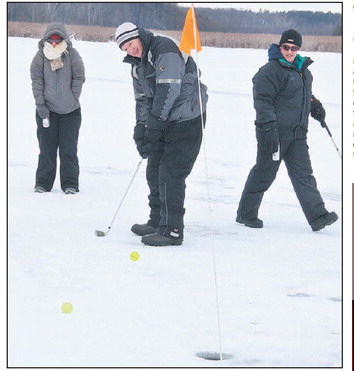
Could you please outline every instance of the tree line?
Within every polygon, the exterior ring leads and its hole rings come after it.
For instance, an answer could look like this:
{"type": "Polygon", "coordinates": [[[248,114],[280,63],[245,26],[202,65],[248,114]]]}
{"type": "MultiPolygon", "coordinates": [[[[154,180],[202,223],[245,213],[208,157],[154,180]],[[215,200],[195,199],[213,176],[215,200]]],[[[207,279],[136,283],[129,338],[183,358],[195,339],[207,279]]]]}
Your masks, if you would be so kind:
{"type": "MultiPolygon", "coordinates": [[[[41,23],[47,23],[58,21],[69,24],[110,27],[115,27],[126,20],[132,22],[143,28],[163,30],[182,30],[187,9],[179,6],[175,3],[141,3],[137,2],[121,3],[98,3],[62,2],[44,3],[40,2],[34,3],[23,3],[7,2],[7,15],[8,21],[41,23]]],[[[342,15],[338,13],[302,11],[273,12],[265,11],[254,12],[245,10],[200,8],[196,5],[196,15],[199,30],[207,32],[259,33],[279,34],[286,28],[294,28],[303,34],[310,35],[342,35],[342,15]]]]}

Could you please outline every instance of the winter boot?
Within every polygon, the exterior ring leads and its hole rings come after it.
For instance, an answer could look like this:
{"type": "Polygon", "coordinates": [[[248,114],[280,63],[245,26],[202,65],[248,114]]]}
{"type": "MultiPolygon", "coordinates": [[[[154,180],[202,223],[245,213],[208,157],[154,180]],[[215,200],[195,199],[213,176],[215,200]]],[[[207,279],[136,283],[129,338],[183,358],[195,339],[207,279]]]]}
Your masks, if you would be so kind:
{"type": "Polygon", "coordinates": [[[161,228],[159,228],[158,232],[153,234],[143,236],[141,241],[146,245],[153,246],[178,246],[182,244],[183,240],[183,231],[181,234],[181,231],[175,228],[170,229],[172,228],[166,229],[166,227],[162,233],[161,228]]]}
{"type": "Polygon", "coordinates": [[[131,231],[136,234],[140,236],[143,236],[155,233],[158,230],[156,229],[158,228],[154,227],[148,223],[144,224],[135,224],[131,227],[131,231]]]}
{"type": "Polygon", "coordinates": [[[48,191],[44,188],[45,187],[40,186],[37,186],[34,188],[34,192],[39,193],[44,193],[48,191]]]}
{"type": "Polygon", "coordinates": [[[66,188],[64,191],[65,194],[75,194],[79,191],[77,189],[69,187],[70,188],[66,188]]]}
{"type": "Polygon", "coordinates": [[[338,216],[335,212],[332,212],[325,214],[316,218],[311,224],[311,227],[313,231],[318,231],[332,224],[337,221],[338,217],[338,216]]]}
{"type": "Polygon", "coordinates": [[[262,228],[263,226],[263,221],[258,218],[250,219],[244,219],[240,216],[237,216],[236,218],[236,222],[237,222],[251,228],[262,228]]]}

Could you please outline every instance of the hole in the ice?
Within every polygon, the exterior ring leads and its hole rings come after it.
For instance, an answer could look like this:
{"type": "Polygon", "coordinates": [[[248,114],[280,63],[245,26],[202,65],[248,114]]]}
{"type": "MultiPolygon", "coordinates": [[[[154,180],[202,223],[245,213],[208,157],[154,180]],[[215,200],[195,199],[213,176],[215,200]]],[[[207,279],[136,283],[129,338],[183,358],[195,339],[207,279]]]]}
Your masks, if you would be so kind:
{"type": "Polygon", "coordinates": [[[210,352],[200,352],[195,354],[197,355],[195,356],[208,360],[216,360],[214,361],[226,360],[232,358],[232,355],[224,353],[210,352]]]}

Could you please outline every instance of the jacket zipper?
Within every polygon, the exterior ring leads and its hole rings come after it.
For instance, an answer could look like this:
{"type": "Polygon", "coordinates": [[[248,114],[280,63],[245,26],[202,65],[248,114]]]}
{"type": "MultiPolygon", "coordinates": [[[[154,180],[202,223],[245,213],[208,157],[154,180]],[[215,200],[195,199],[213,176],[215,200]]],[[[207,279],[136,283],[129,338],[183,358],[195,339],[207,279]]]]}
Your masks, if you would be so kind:
{"type": "Polygon", "coordinates": [[[54,71],[56,72],[56,95],[58,101],[59,99],[59,74],[58,70],[54,71]]]}
{"type": "Polygon", "coordinates": [[[304,97],[301,110],[300,122],[295,128],[294,132],[295,140],[297,137],[297,132],[299,127],[300,127],[303,120],[304,109],[304,105],[306,101],[306,92],[304,78],[303,74],[300,70],[299,73],[301,77],[303,86],[303,97],[304,97]]]}
{"type": "Polygon", "coordinates": [[[307,101],[307,97],[306,86],[304,79],[304,72],[303,74],[304,68],[302,68],[301,71],[298,71],[301,77],[303,85],[303,100],[301,112],[300,123],[296,126],[294,132],[295,138],[296,140],[298,128],[300,127],[303,121],[304,117],[304,107],[307,101]]]}

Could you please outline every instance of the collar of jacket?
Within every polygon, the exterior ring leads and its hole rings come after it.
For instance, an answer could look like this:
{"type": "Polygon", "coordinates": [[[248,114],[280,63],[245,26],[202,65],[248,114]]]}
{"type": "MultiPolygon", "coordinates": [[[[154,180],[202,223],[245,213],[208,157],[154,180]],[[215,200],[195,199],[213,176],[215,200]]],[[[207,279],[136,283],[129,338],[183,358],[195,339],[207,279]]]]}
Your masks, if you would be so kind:
{"type": "Polygon", "coordinates": [[[123,61],[124,63],[128,63],[133,65],[137,65],[136,66],[140,64],[141,62],[141,58],[135,57],[132,56],[127,54],[124,58],[123,61]]]}
{"type": "Polygon", "coordinates": [[[272,43],[268,51],[268,53],[269,61],[273,60],[277,60],[283,67],[292,68],[294,68],[300,72],[307,68],[309,65],[313,63],[313,61],[308,57],[304,57],[298,54],[297,54],[295,59],[293,63],[291,63],[285,60],[282,55],[279,49],[279,45],[272,43]]]}
{"type": "Polygon", "coordinates": [[[144,61],[147,61],[150,48],[152,40],[154,36],[152,32],[146,30],[141,28],[139,28],[139,37],[141,40],[143,47],[143,54],[141,59],[144,61]]]}

